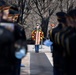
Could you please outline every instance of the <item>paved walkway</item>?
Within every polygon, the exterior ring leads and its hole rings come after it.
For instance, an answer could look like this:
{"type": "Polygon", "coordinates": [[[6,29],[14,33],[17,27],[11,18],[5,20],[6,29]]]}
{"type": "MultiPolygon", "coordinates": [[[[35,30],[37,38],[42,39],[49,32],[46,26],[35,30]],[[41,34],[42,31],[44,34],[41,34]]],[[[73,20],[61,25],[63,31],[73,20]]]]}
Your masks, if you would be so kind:
{"type": "MultiPolygon", "coordinates": [[[[50,51],[50,47],[44,45],[40,45],[39,47],[40,49],[39,50],[40,54],[41,52],[46,53],[52,52],[50,51]]],[[[28,52],[35,52],[35,46],[33,45],[28,45],[28,52]]]]}
{"type": "Polygon", "coordinates": [[[22,64],[26,65],[24,66],[26,67],[21,67],[21,75],[53,75],[53,68],[52,55],[50,52],[50,48],[45,46],[42,46],[42,50],[41,48],[39,53],[35,53],[34,50],[34,45],[28,45],[28,52],[26,56],[22,61],[22,64]]]}

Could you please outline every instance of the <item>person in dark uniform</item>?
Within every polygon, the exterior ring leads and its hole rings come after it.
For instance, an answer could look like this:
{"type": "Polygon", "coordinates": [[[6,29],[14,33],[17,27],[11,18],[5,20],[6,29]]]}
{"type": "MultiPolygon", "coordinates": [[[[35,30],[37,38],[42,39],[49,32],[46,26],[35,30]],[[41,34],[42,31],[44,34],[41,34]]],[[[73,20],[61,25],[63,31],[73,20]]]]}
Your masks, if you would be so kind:
{"type": "MultiPolygon", "coordinates": [[[[66,65],[64,65],[64,63],[63,64],[64,66],[62,67],[65,67],[64,70],[64,72],[67,72],[65,71],[69,69],[66,67],[68,64],[70,62],[68,61],[69,57],[68,59],[68,53],[64,46],[66,46],[67,42],[65,44],[65,41],[66,37],[67,37],[74,32],[74,27],[73,29],[74,21],[71,16],[71,14],[68,18],[67,16],[68,19],[66,23],[67,23],[67,24],[66,28],[63,28],[59,33],[58,31],[57,36],[56,43],[60,45],[62,47],[61,51],[63,48],[63,53],[62,51],[64,58],[65,58],[63,62],[64,62],[65,62],[66,65]],[[67,63],[67,64],[66,64],[66,63],[67,63]]],[[[65,23],[65,25],[66,25],[66,24],[65,23]]],[[[65,74],[66,74],[67,73],[65,73],[65,74]]]]}
{"type": "MultiPolygon", "coordinates": [[[[27,45],[26,45],[26,36],[25,36],[25,31],[24,31],[24,28],[22,27],[18,24],[18,16],[19,16],[17,12],[16,11],[13,18],[13,21],[15,25],[15,32],[14,33],[15,34],[15,40],[17,41],[17,40],[19,40],[20,45],[21,45],[26,48],[27,51],[27,45]],[[21,41],[19,39],[21,39],[21,41]]],[[[16,59],[16,64],[15,64],[15,67],[14,70],[15,72],[13,72],[14,73],[14,75],[20,75],[20,66],[21,66],[21,59],[16,59]],[[17,73],[16,72],[17,72],[17,73]],[[16,73],[16,74],[15,73],[16,73]]],[[[28,52],[26,51],[26,53],[28,52]]]]}
{"type": "Polygon", "coordinates": [[[76,53],[75,48],[76,48],[76,45],[75,42],[76,42],[75,15],[76,14],[76,10],[74,9],[69,12],[68,12],[67,21],[69,25],[73,28],[70,30],[69,35],[67,35],[68,36],[64,35],[65,38],[64,43],[65,45],[64,46],[65,46],[65,50],[66,50],[67,56],[66,58],[67,60],[66,61],[67,64],[66,64],[66,73],[67,73],[67,75],[71,75],[76,73],[75,71],[75,67],[76,67],[75,63],[76,64],[76,62],[75,62],[76,60],[75,60],[76,54],[75,53],[76,53]],[[66,36],[66,37],[65,36],[66,36]]]}
{"type": "MultiPolygon", "coordinates": [[[[11,12],[9,14],[13,14],[13,18],[12,18],[12,21],[14,24],[15,25],[15,30],[14,29],[15,41],[17,41],[15,46],[17,46],[17,44],[20,45],[24,49],[25,48],[27,50],[27,45],[26,45],[26,36],[25,36],[25,31],[24,31],[24,28],[22,27],[18,24],[18,16],[19,16],[19,13],[16,10],[12,9],[13,11],[12,12],[14,12],[14,14],[12,13],[11,12]]],[[[20,66],[21,66],[21,59],[15,59],[14,70],[13,70],[13,74],[12,75],[20,75],[20,66]]],[[[12,17],[12,15],[10,15],[12,17]]],[[[27,51],[26,52],[27,53],[27,51]]],[[[10,10],[11,11],[11,10],[10,10]]]]}
{"type": "Polygon", "coordinates": [[[60,31],[61,29],[62,31],[63,25],[62,27],[62,22],[65,18],[66,13],[62,12],[59,12],[55,15],[57,15],[58,21],[59,22],[58,26],[51,31],[50,32],[50,40],[54,41],[53,42],[53,55],[54,69],[54,75],[61,75],[60,69],[59,65],[60,67],[61,55],[60,57],[61,54],[60,53],[61,49],[59,45],[56,44],[54,38],[56,33],[60,31]]]}
{"type": "Polygon", "coordinates": [[[2,18],[3,13],[2,15],[3,7],[3,6],[6,7],[4,6],[9,7],[7,6],[2,4],[1,0],[0,2],[0,9],[1,7],[0,12],[1,10],[0,15],[1,13],[0,18],[0,75],[11,75],[12,73],[12,69],[11,60],[10,60],[12,52],[11,54],[12,50],[13,51],[12,47],[13,47],[14,40],[13,33],[8,30],[8,29],[3,26],[1,26],[2,18]]]}
{"type": "MultiPolygon", "coordinates": [[[[74,68],[69,65],[73,65],[69,63],[73,62],[72,61],[70,56],[71,56],[70,52],[70,48],[73,44],[72,42],[71,46],[68,45],[70,44],[68,40],[69,38],[70,37],[75,35],[74,22],[73,16],[74,18],[73,13],[75,13],[71,11],[71,12],[67,14],[70,16],[66,17],[67,25],[67,27],[62,29],[57,36],[57,44],[58,44],[62,47],[61,51],[63,48],[63,53],[62,51],[63,55],[63,62],[65,62],[61,65],[63,65],[62,71],[63,69],[63,74],[72,75],[73,74],[75,70],[71,68],[74,68]]],[[[74,41],[73,40],[73,42],[74,42],[74,41]]],[[[73,46],[73,48],[74,48],[74,47],[73,46]]],[[[71,53],[72,53],[72,52],[71,51],[71,53]]],[[[72,57],[72,59],[73,59],[73,58],[72,57]]]]}
{"type": "Polygon", "coordinates": [[[72,31],[73,33],[73,31],[72,27],[69,26],[67,22],[66,23],[66,24],[64,22],[61,24],[65,24],[66,26],[67,23],[67,26],[62,29],[62,30],[57,33],[57,37],[56,42],[61,48],[61,51],[62,61],[60,62],[62,66],[61,68],[63,72],[63,74],[66,74],[66,69],[67,71],[66,67],[67,55],[67,54],[66,50],[64,46],[65,46],[65,39],[72,31]]]}
{"type": "MultiPolygon", "coordinates": [[[[26,39],[25,33],[23,28],[17,24],[17,20],[13,18],[15,17],[14,16],[16,17],[18,15],[14,15],[15,13],[15,11],[13,15],[10,13],[9,14],[10,6],[5,6],[4,4],[4,8],[3,6],[2,10],[3,14],[2,12],[1,23],[0,24],[3,25],[5,25],[7,28],[7,25],[9,25],[8,28],[9,29],[11,25],[12,30],[11,28],[12,32],[13,30],[14,40],[14,44],[13,42],[14,47],[12,48],[13,50],[11,56],[11,60],[10,61],[11,65],[10,70],[13,71],[10,73],[13,73],[8,75],[20,75],[20,71],[21,59],[25,56],[27,52],[27,48],[26,39]],[[22,54],[22,55],[21,56],[21,54],[22,54]],[[11,69],[12,69],[13,70],[11,70],[11,69]]],[[[2,74],[5,75],[7,74],[2,74]]],[[[4,63],[6,63],[5,61],[4,63]]],[[[17,19],[18,19],[18,18],[17,17],[17,19]]]]}

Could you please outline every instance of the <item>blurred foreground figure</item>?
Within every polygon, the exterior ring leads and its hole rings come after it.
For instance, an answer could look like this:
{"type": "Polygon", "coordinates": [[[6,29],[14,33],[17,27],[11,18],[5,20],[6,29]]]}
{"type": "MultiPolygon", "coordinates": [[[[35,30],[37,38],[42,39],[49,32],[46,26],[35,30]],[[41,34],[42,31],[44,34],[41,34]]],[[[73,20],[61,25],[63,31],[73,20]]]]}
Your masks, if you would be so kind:
{"type": "Polygon", "coordinates": [[[54,64],[53,62],[54,66],[54,69],[53,67],[54,71],[54,75],[76,75],[76,68],[75,70],[76,66],[76,58],[75,60],[76,56],[76,9],[74,9],[70,11],[66,14],[63,12],[64,13],[60,12],[56,13],[57,17],[57,19],[59,23],[57,27],[51,30],[50,31],[50,40],[53,41],[53,60],[54,64]]]}
{"type": "Polygon", "coordinates": [[[62,54],[63,50],[60,50],[63,48],[61,46],[57,44],[55,39],[58,37],[56,36],[58,32],[62,30],[65,26],[64,23],[66,22],[63,20],[67,20],[65,18],[66,13],[62,12],[58,12],[57,14],[56,12],[57,19],[59,24],[54,28],[51,30],[50,31],[50,40],[53,41],[53,58],[54,66],[53,71],[54,69],[54,75],[63,75],[62,72],[62,67],[61,69],[62,66],[63,58],[62,54]]]}
{"type": "Polygon", "coordinates": [[[24,28],[19,25],[18,24],[18,19],[19,15],[18,11],[14,8],[13,8],[8,5],[5,5],[7,4],[3,1],[0,1],[0,9],[1,7],[0,12],[0,75],[20,75],[20,70],[21,60],[27,53],[27,49],[26,38],[24,30],[24,28]]]}

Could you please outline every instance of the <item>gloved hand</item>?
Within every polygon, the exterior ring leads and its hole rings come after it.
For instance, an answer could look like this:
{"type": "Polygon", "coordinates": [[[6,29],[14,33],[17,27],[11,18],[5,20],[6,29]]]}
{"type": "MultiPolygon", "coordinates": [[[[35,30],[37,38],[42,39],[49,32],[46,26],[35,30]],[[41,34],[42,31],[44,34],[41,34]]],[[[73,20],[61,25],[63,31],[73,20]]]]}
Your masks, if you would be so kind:
{"type": "Polygon", "coordinates": [[[44,41],[44,45],[49,46],[50,46],[54,43],[49,40],[51,39],[47,39],[44,41]]]}
{"type": "Polygon", "coordinates": [[[15,56],[17,59],[21,59],[26,55],[26,51],[25,48],[21,48],[19,51],[15,52],[15,56]]]}

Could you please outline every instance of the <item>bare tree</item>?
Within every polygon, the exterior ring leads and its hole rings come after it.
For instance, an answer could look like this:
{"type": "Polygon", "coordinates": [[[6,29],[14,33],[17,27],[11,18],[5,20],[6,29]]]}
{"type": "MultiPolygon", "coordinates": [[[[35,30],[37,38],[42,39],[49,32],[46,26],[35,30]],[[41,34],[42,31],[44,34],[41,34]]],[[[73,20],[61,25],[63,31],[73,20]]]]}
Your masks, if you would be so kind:
{"type": "Polygon", "coordinates": [[[76,0],[58,0],[59,2],[59,7],[60,11],[66,11],[67,12],[76,7],[76,0]]]}
{"type": "Polygon", "coordinates": [[[59,5],[60,11],[63,11],[63,0],[59,0],[59,5]]]}
{"type": "Polygon", "coordinates": [[[18,8],[20,13],[20,17],[19,21],[23,26],[26,22],[26,19],[30,13],[30,9],[31,11],[30,6],[30,0],[18,0],[18,8]]]}
{"type": "Polygon", "coordinates": [[[74,0],[67,0],[67,12],[71,10],[72,8],[73,10],[74,4],[74,0]]]}
{"type": "Polygon", "coordinates": [[[44,33],[45,38],[47,35],[47,29],[49,21],[51,16],[54,12],[58,6],[58,0],[31,0],[31,4],[32,2],[31,7],[36,14],[39,15],[40,19],[41,17],[41,26],[44,33]]]}

